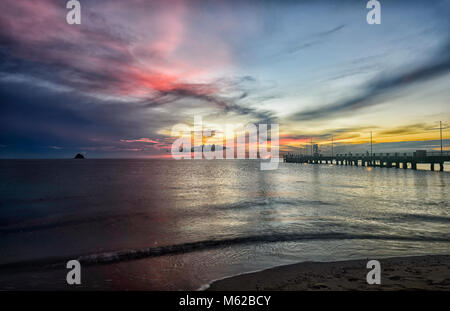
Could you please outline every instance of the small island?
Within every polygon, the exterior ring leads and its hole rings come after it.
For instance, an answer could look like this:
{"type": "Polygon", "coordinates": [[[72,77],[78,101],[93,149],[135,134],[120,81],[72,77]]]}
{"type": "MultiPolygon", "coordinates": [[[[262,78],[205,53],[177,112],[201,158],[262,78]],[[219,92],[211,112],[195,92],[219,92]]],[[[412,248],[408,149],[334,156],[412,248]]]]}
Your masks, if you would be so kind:
{"type": "Polygon", "coordinates": [[[85,159],[85,157],[81,154],[80,153],[76,154],[77,155],[73,158],[76,159],[85,159]]]}

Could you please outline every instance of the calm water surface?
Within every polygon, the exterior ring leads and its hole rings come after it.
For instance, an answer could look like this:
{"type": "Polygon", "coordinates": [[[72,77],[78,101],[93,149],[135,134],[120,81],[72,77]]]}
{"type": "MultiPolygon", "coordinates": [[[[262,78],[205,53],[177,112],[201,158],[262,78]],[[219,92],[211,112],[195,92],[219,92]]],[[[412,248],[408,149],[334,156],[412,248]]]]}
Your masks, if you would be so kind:
{"type": "MultiPolygon", "coordinates": [[[[215,279],[278,265],[309,260],[327,261],[357,258],[380,258],[389,256],[450,253],[450,172],[415,171],[399,169],[350,167],[281,163],[277,171],[259,171],[259,161],[244,160],[200,161],[142,160],[0,160],[0,264],[42,261],[46,263],[82,256],[89,259],[96,253],[115,264],[87,266],[83,271],[83,285],[89,288],[110,289],[195,289],[215,279]],[[150,247],[153,256],[137,260],[123,261],[116,254],[130,254],[150,247]],[[160,246],[174,246],[172,254],[160,246]],[[195,242],[195,249],[185,248],[190,242],[195,242]]],[[[1,269],[0,288],[59,288],[65,285],[65,271],[19,273],[1,269]]]]}

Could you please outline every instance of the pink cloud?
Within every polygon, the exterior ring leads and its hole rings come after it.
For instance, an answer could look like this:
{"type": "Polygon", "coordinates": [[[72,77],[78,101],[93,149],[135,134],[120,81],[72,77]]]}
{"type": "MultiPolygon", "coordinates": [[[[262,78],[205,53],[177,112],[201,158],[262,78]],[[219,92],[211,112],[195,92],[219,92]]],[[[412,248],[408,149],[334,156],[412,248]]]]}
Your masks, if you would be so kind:
{"type": "Polygon", "coordinates": [[[119,141],[129,143],[138,142],[152,143],[156,144],[160,142],[147,138],[141,138],[139,139],[135,139],[125,140],[123,139],[119,141]]]}
{"type": "MultiPolygon", "coordinates": [[[[85,91],[121,95],[141,96],[149,92],[169,91],[176,89],[185,89],[195,93],[200,89],[190,86],[204,82],[214,72],[228,66],[230,62],[225,45],[210,38],[210,42],[199,41],[189,18],[189,7],[182,1],[161,2],[157,1],[110,1],[106,3],[82,2],[82,25],[68,25],[65,20],[66,13],[65,2],[51,0],[29,1],[2,0],[2,17],[0,35],[9,39],[8,47],[14,57],[49,66],[50,70],[58,71],[58,81],[85,91]]],[[[210,88],[208,92],[216,92],[215,88],[210,88]]]]}

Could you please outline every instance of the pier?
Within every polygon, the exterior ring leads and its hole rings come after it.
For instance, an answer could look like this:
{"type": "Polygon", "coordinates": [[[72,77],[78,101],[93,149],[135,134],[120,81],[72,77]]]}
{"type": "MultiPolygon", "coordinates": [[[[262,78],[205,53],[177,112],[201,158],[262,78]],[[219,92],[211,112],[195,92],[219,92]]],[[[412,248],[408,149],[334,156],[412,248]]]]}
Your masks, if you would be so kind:
{"type": "Polygon", "coordinates": [[[352,166],[397,168],[417,170],[417,164],[430,164],[431,171],[437,170],[444,171],[444,162],[450,161],[450,152],[429,152],[422,150],[418,150],[412,153],[378,153],[368,154],[370,153],[355,154],[349,153],[343,154],[329,155],[315,154],[311,155],[297,154],[287,154],[283,156],[283,161],[287,163],[329,164],[348,166],[352,166]]]}

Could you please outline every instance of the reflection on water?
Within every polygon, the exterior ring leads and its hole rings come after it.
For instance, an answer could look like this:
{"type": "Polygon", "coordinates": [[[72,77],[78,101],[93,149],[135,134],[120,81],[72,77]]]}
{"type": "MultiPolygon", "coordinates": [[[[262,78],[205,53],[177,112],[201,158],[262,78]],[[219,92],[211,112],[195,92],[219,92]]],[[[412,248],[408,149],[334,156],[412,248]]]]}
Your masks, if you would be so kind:
{"type": "MultiPolygon", "coordinates": [[[[64,257],[149,248],[202,241],[231,240],[262,236],[267,237],[267,242],[234,243],[185,251],[180,253],[86,268],[90,271],[86,281],[92,287],[120,289],[195,289],[213,279],[266,267],[306,260],[327,260],[435,253],[446,253],[450,252],[449,205],[449,173],[380,168],[371,168],[325,165],[280,164],[279,169],[272,171],[259,171],[259,161],[241,160],[205,161],[133,160],[5,160],[0,162],[0,230],[3,236],[0,264],[56,257],[64,257]],[[331,240],[321,238],[325,235],[350,237],[331,240]],[[280,241],[276,237],[298,237],[300,239],[280,241]],[[386,235],[389,239],[377,239],[386,235]]],[[[53,275],[48,273],[38,278],[50,288],[55,287],[53,275]]]]}

